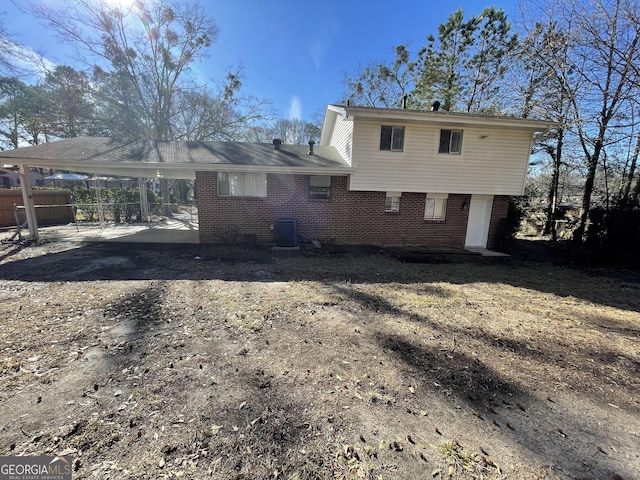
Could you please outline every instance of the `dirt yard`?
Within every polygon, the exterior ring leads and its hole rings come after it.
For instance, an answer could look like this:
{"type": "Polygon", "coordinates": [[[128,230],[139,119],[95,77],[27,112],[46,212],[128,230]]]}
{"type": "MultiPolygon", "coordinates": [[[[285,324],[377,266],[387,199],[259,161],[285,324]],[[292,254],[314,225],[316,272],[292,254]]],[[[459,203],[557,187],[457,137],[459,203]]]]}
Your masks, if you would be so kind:
{"type": "Polygon", "coordinates": [[[74,478],[363,479],[640,479],[640,279],[631,273],[587,270],[532,260],[426,255],[421,252],[326,250],[293,253],[212,249],[197,246],[101,245],[84,246],[56,243],[24,248],[0,245],[0,455],[68,454],[74,457],[74,478]]]}

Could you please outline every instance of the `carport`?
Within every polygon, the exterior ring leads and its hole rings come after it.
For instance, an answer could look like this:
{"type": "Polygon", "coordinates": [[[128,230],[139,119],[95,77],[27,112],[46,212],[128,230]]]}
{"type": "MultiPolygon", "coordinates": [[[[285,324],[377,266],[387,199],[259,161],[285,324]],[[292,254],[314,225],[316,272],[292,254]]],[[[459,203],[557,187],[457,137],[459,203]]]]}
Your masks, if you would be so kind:
{"type": "Polygon", "coordinates": [[[174,145],[178,142],[133,141],[122,142],[106,137],[79,137],[8,151],[0,152],[0,163],[18,165],[19,169],[20,183],[30,239],[39,239],[39,231],[33,198],[33,193],[29,179],[29,168],[34,167],[99,175],[109,175],[134,177],[139,179],[141,205],[143,218],[149,219],[149,211],[146,199],[146,180],[154,178],[195,179],[195,167],[192,162],[177,162],[178,150],[174,145]]]}

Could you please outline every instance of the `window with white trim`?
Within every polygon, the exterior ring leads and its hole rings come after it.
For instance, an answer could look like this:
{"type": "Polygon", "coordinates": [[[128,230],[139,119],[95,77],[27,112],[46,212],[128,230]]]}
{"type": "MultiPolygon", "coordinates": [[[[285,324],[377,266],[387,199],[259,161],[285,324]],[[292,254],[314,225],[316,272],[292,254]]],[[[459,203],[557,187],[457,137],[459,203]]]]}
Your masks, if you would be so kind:
{"type": "Polygon", "coordinates": [[[444,220],[446,215],[446,210],[448,194],[433,194],[427,193],[426,196],[424,218],[426,220],[444,220]]]}
{"type": "Polygon", "coordinates": [[[399,212],[400,199],[402,194],[401,192],[386,192],[385,207],[385,212],[399,212]]]}
{"type": "Polygon", "coordinates": [[[246,197],[258,197],[265,198],[267,195],[267,178],[266,174],[262,173],[234,172],[218,172],[218,196],[246,197]]]}
{"type": "Polygon", "coordinates": [[[327,175],[310,175],[309,178],[309,198],[322,199],[326,199],[330,198],[331,194],[331,176],[327,175]]]}
{"type": "Polygon", "coordinates": [[[380,146],[380,150],[403,152],[405,127],[397,126],[382,126],[381,129],[380,146]]]}
{"type": "Polygon", "coordinates": [[[442,129],[441,131],[439,147],[439,153],[444,154],[461,154],[461,150],[463,131],[461,130],[452,130],[442,129]]]}

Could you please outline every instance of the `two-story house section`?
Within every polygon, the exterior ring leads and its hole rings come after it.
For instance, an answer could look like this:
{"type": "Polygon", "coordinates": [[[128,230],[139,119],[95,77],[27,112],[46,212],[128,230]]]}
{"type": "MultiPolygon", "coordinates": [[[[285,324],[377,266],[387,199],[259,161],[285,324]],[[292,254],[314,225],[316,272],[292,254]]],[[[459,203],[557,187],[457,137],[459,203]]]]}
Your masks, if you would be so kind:
{"type": "Polygon", "coordinates": [[[494,244],[497,224],[507,213],[510,196],[522,195],[534,133],[554,127],[547,122],[526,119],[437,111],[423,111],[328,105],[320,145],[334,146],[353,169],[348,186],[349,192],[378,192],[385,197],[384,210],[376,224],[368,227],[379,231],[384,242],[486,247],[494,244]],[[395,215],[403,220],[397,223],[387,218],[395,215]]]}

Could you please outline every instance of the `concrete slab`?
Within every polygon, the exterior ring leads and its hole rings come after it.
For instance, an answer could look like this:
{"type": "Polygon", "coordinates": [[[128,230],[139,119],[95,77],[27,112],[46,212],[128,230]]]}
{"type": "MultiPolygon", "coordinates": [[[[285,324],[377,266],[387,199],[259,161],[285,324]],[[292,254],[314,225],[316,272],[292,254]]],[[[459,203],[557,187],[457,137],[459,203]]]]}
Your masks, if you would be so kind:
{"type": "MultiPolygon", "coordinates": [[[[69,224],[61,226],[39,227],[40,238],[45,241],[94,242],[171,243],[188,243],[195,244],[199,243],[198,223],[176,219],[165,219],[155,222],[135,224],[119,224],[107,223],[103,225],[69,224]]],[[[23,238],[28,237],[28,232],[23,230],[23,238]]]]}
{"type": "Polygon", "coordinates": [[[509,257],[510,255],[500,252],[489,250],[483,247],[465,247],[465,250],[475,253],[479,254],[486,257],[509,257]]]}

